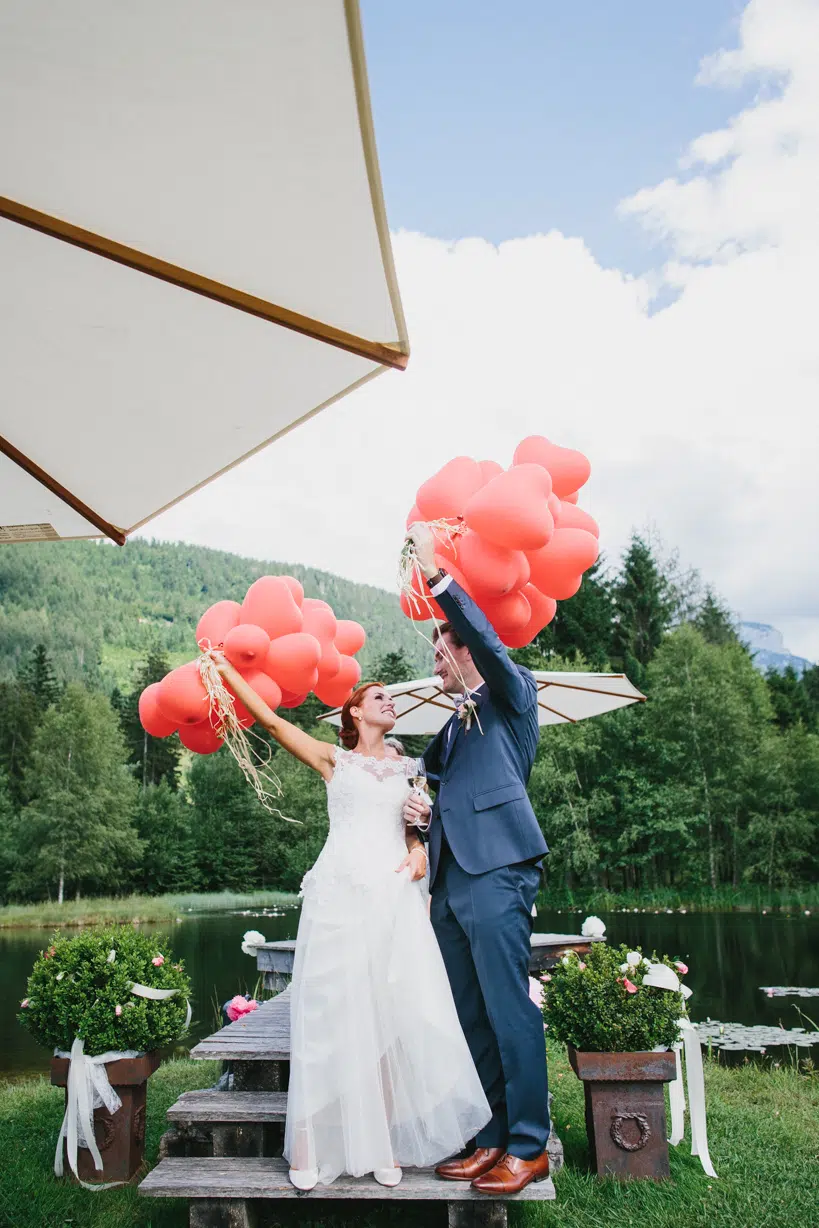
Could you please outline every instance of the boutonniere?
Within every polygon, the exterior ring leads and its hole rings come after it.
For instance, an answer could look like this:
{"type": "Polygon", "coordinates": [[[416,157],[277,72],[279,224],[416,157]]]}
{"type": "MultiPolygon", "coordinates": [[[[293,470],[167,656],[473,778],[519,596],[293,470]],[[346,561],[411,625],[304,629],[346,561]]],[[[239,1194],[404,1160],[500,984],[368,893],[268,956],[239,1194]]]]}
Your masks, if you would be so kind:
{"type": "Polygon", "coordinates": [[[458,720],[467,732],[471,729],[472,723],[477,716],[478,706],[474,699],[470,698],[466,698],[457,706],[457,712],[458,720]]]}

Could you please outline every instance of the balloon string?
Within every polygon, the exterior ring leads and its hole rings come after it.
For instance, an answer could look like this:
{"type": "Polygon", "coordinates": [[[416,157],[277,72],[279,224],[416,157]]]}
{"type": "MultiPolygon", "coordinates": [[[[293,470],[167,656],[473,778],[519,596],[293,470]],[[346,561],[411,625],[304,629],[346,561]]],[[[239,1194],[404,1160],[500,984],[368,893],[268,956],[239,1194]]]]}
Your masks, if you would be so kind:
{"type": "MultiPolygon", "coordinates": [[[[408,538],[401,552],[398,578],[399,592],[406,596],[412,624],[418,634],[434,650],[438,649],[445,658],[463,691],[464,697],[472,693],[444,637],[439,636],[436,642],[421,629],[419,623],[428,619],[416,619],[412,611],[419,613],[425,608],[437,628],[442,625],[435,613],[431,597],[425,590],[425,582],[414,543],[408,538]]],[[[456,537],[466,532],[466,526],[460,521],[455,524],[445,520],[426,522],[432,530],[446,533],[449,544],[456,537]]],[[[482,735],[483,731],[477,709],[474,714],[476,723],[482,735]]]]}
{"type": "Polygon", "coordinates": [[[270,813],[288,822],[300,825],[300,821],[284,815],[274,803],[284,795],[281,781],[270,766],[272,750],[257,734],[252,734],[243,727],[236,712],[235,701],[218,671],[208,641],[201,641],[202,652],[198,660],[199,671],[210,702],[209,717],[211,726],[222,739],[263,807],[270,813]],[[265,750],[266,758],[254,752],[250,742],[251,737],[265,750]]]}

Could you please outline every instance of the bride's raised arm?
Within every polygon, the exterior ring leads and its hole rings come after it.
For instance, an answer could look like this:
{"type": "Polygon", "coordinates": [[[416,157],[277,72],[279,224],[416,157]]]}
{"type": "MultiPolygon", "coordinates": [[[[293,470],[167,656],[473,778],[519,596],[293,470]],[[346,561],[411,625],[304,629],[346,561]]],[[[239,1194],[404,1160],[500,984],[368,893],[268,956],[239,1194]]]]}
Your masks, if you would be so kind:
{"type": "Polygon", "coordinates": [[[335,747],[311,736],[299,727],[279,716],[267,705],[242,676],[220,652],[213,652],[213,659],[219,673],[236,697],[259,723],[270,733],[283,748],[321,775],[326,781],[332,777],[335,763],[335,747]]]}

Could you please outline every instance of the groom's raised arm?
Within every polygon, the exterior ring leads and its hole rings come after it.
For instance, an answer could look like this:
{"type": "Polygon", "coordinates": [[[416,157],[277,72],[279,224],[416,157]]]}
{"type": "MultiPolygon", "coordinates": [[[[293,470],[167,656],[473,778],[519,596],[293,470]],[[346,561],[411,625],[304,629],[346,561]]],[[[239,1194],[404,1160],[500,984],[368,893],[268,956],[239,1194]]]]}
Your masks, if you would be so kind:
{"type": "Polygon", "coordinates": [[[455,632],[470,651],[474,663],[493,696],[516,711],[524,711],[536,704],[537,688],[534,678],[528,670],[520,671],[510,659],[508,652],[486,615],[451,576],[447,576],[438,584],[434,584],[431,591],[455,632]]]}

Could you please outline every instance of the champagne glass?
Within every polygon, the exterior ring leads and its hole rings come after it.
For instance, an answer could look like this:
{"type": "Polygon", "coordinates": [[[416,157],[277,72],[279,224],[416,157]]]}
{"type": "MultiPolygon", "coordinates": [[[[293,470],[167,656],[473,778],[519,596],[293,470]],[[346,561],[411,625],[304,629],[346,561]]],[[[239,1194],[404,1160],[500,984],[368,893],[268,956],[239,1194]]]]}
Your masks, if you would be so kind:
{"type": "MultiPolygon", "coordinates": [[[[407,774],[412,794],[422,798],[429,802],[429,789],[424,762],[422,758],[408,760],[407,774]]],[[[414,826],[423,831],[429,827],[429,821],[425,823],[416,822],[414,826]]]]}

